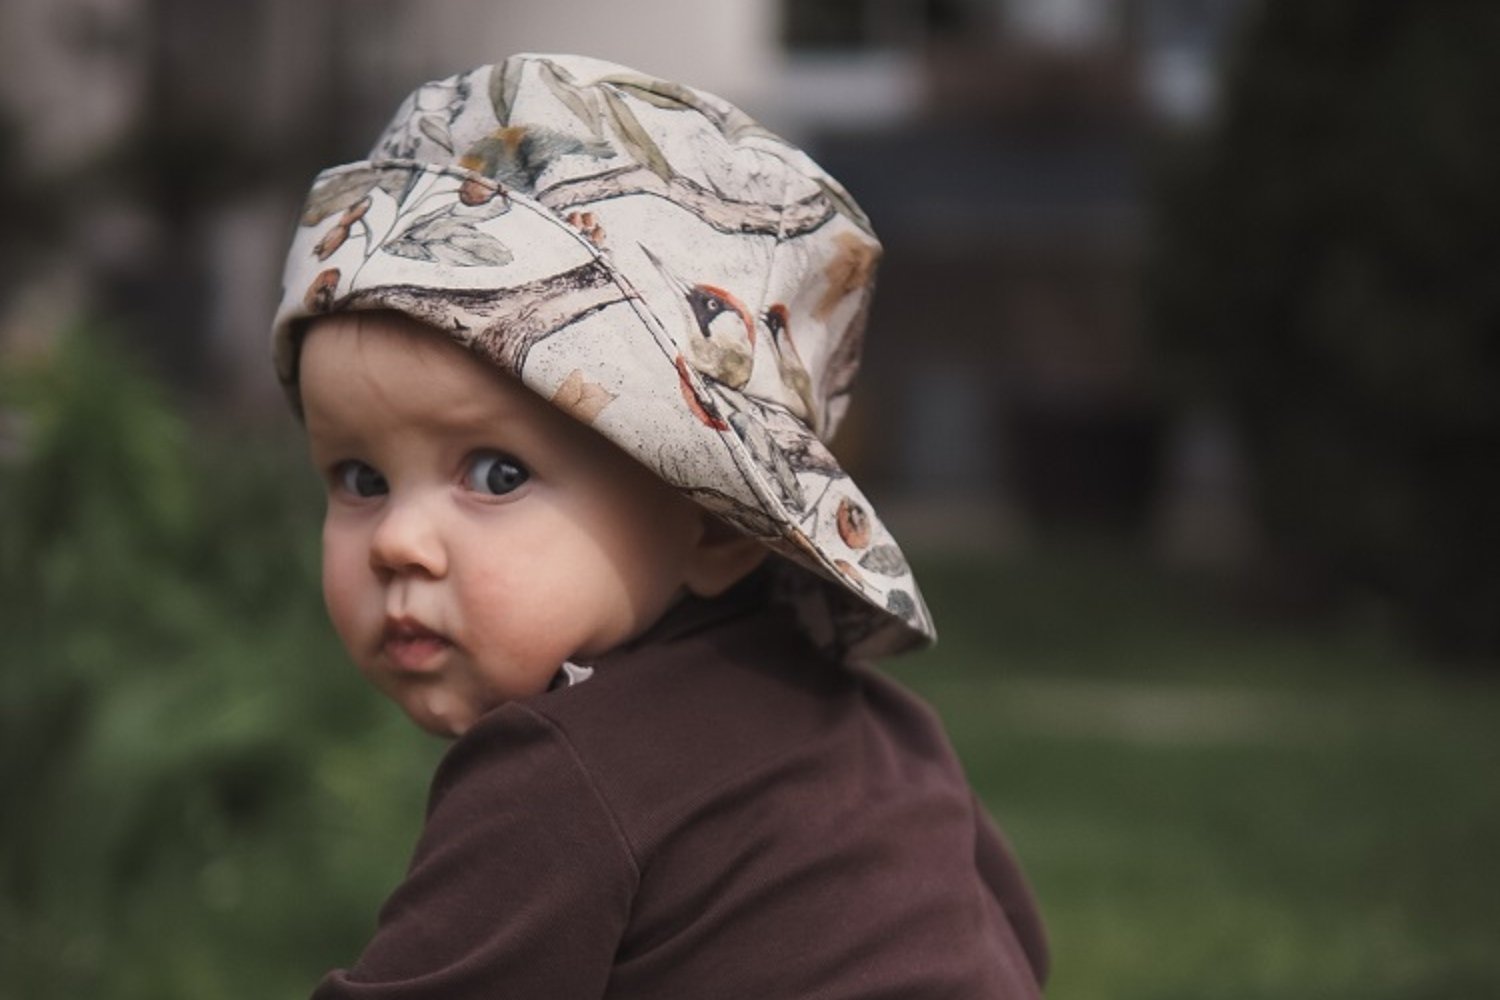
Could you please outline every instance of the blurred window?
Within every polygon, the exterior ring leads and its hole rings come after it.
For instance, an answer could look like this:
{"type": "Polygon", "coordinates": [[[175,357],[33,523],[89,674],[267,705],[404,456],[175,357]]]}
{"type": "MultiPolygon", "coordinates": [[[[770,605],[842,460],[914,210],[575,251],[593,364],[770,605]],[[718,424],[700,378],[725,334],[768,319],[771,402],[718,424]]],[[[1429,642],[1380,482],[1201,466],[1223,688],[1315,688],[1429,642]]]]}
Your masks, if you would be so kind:
{"type": "Polygon", "coordinates": [[[990,22],[994,0],[782,0],[782,37],[785,47],[792,52],[852,52],[885,49],[909,49],[930,41],[961,37],[990,22]]]}
{"type": "Polygon", "coordinates": [[[1121,6],[1108,0],[1006,0],[1005,11],[1007,27],[1012,34],[1030,44],[1044,47],[1071,50],[1097,49],[1116,41],[1124,10],[1121,6]]]}

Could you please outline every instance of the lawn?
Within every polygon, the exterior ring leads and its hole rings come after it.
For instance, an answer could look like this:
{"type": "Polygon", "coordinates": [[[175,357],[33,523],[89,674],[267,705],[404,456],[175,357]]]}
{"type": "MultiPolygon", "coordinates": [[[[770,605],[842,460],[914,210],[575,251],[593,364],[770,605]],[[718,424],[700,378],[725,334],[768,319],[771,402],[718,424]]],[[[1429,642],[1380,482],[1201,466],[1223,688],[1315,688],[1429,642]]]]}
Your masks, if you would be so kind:
{"type": "Polygon", "coordinates": [[[1055,968],[1048,993],[1054,1000],[1208,998],[1476,998],[1500,996],[1500,864],[1494,847],[1500,835],[1500,687],[1495,677],[1436,666],[1362,633],[1309,634],[1228,617],[1203,591],[1152,572],[1129,555],[1072,549],[967,565],[939,559],[921,568],[945,635],[936,650],[891,666],[893,671],[929,697],[943,715],[976,786],[1010,835],[1030,872],[1051,932],[1055,968]]]}

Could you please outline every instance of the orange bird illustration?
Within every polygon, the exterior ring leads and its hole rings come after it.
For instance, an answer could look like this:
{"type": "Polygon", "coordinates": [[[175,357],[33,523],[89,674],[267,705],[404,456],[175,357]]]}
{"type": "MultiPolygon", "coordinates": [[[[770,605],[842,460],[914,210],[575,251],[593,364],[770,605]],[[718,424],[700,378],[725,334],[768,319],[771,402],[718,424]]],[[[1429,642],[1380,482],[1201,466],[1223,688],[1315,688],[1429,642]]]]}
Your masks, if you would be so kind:
{"type": "Polygon", "coordinates": [[[784,304],[776,303],[767,308],[763,316],[764,321],[769,329],[777,360],[779,374],[782,382],[794,391],[800,405],[791,407],[793,413],[816,428],[814,419],[817,409],[813,400],[811,378],[793,342],[789,326],[788,311],[784,304]]]}
{"type": "Polygon", "coordinates": [[[641,247],[643,251],[666,281],[678,292],[691,332],[686,343],[678,343],[689,366],[699,373],[727,387],[741,390],[749,380],[752,369],[756,334],[754,321],[749,311],[735,296],[721,288],[707,284],[690,284],[678,276],[647,248],[641,247]]]}
{"type": "Polygon", "coordinates": [[[749,401],[737,393],[734,398],[716,394],[728,412],[722,415],[718,404],[697,394],[688,373],[689,368],[711,382],[740,391],[750,380],[756,337],[755,322],[749,310],[731,293],[715,285],[685,282],[646,247],[640,248],[679,296],[689,333],[675,361],[684,399],[699,421],[716,430],[732,429],[767,472],[783,502],[799,510],[806,500],[795,472],[785,454],[761,422],[753,418],[742,408],[749,401]]]}

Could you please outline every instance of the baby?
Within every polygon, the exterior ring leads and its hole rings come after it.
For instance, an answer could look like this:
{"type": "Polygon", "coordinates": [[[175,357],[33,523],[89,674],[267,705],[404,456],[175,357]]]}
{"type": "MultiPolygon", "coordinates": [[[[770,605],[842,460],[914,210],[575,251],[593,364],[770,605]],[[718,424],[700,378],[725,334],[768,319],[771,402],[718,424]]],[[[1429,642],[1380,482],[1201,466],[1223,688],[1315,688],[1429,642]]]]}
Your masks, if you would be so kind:
{"type": "Polygon", "coordinates": [[[932,641],[932,625],[902,552],[825,446],[848,402],[879,246],[850,196],[804,154],[715,96],[595,60],[569,56],[520,56],[418,89],[403,105],[367,160],[324,172],[313,185],[289,258],[273,342],[278,373],[305,422],[313,459],[327,482],[323,585],[333,625],[359,669],[424,729],[449,738],[414,859],[357,963],[324,979],[316,997],[968,998],[1037,996],[1047,963],[1039,919],[1013,857],[973,796],[932,712],[866,662],[932,641]]]}

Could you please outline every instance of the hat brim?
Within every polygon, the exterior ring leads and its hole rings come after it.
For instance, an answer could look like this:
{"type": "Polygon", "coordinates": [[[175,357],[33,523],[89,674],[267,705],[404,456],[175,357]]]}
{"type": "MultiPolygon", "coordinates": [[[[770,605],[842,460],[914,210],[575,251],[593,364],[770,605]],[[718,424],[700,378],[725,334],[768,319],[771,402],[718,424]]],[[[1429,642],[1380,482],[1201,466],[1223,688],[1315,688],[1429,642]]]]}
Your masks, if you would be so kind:
{"type": "Polygon", "coordinates": [[[609,439],[668,483],[817,577],[798,597],[809,631],[842,656],[877,656],[923,646],[935,638],[932,621],[904,556],[868,501],[813,431],[785,403],[715,380],[684,361],[681,345],[693,336],[671,286],[665,267],[692,268],[694,248],[679,248],[676,260],[664,262],[637,244],[600,250],[583,219],[572,225],[546,205],[461,167],[404,161],[361,161],[320,174],[306,204],[287,260],[282,301],[272,329],[276,373],[296,406],[299,338],[307,322],[321,315],[360,310],[394,310],[428,324],[609,439]]]}

